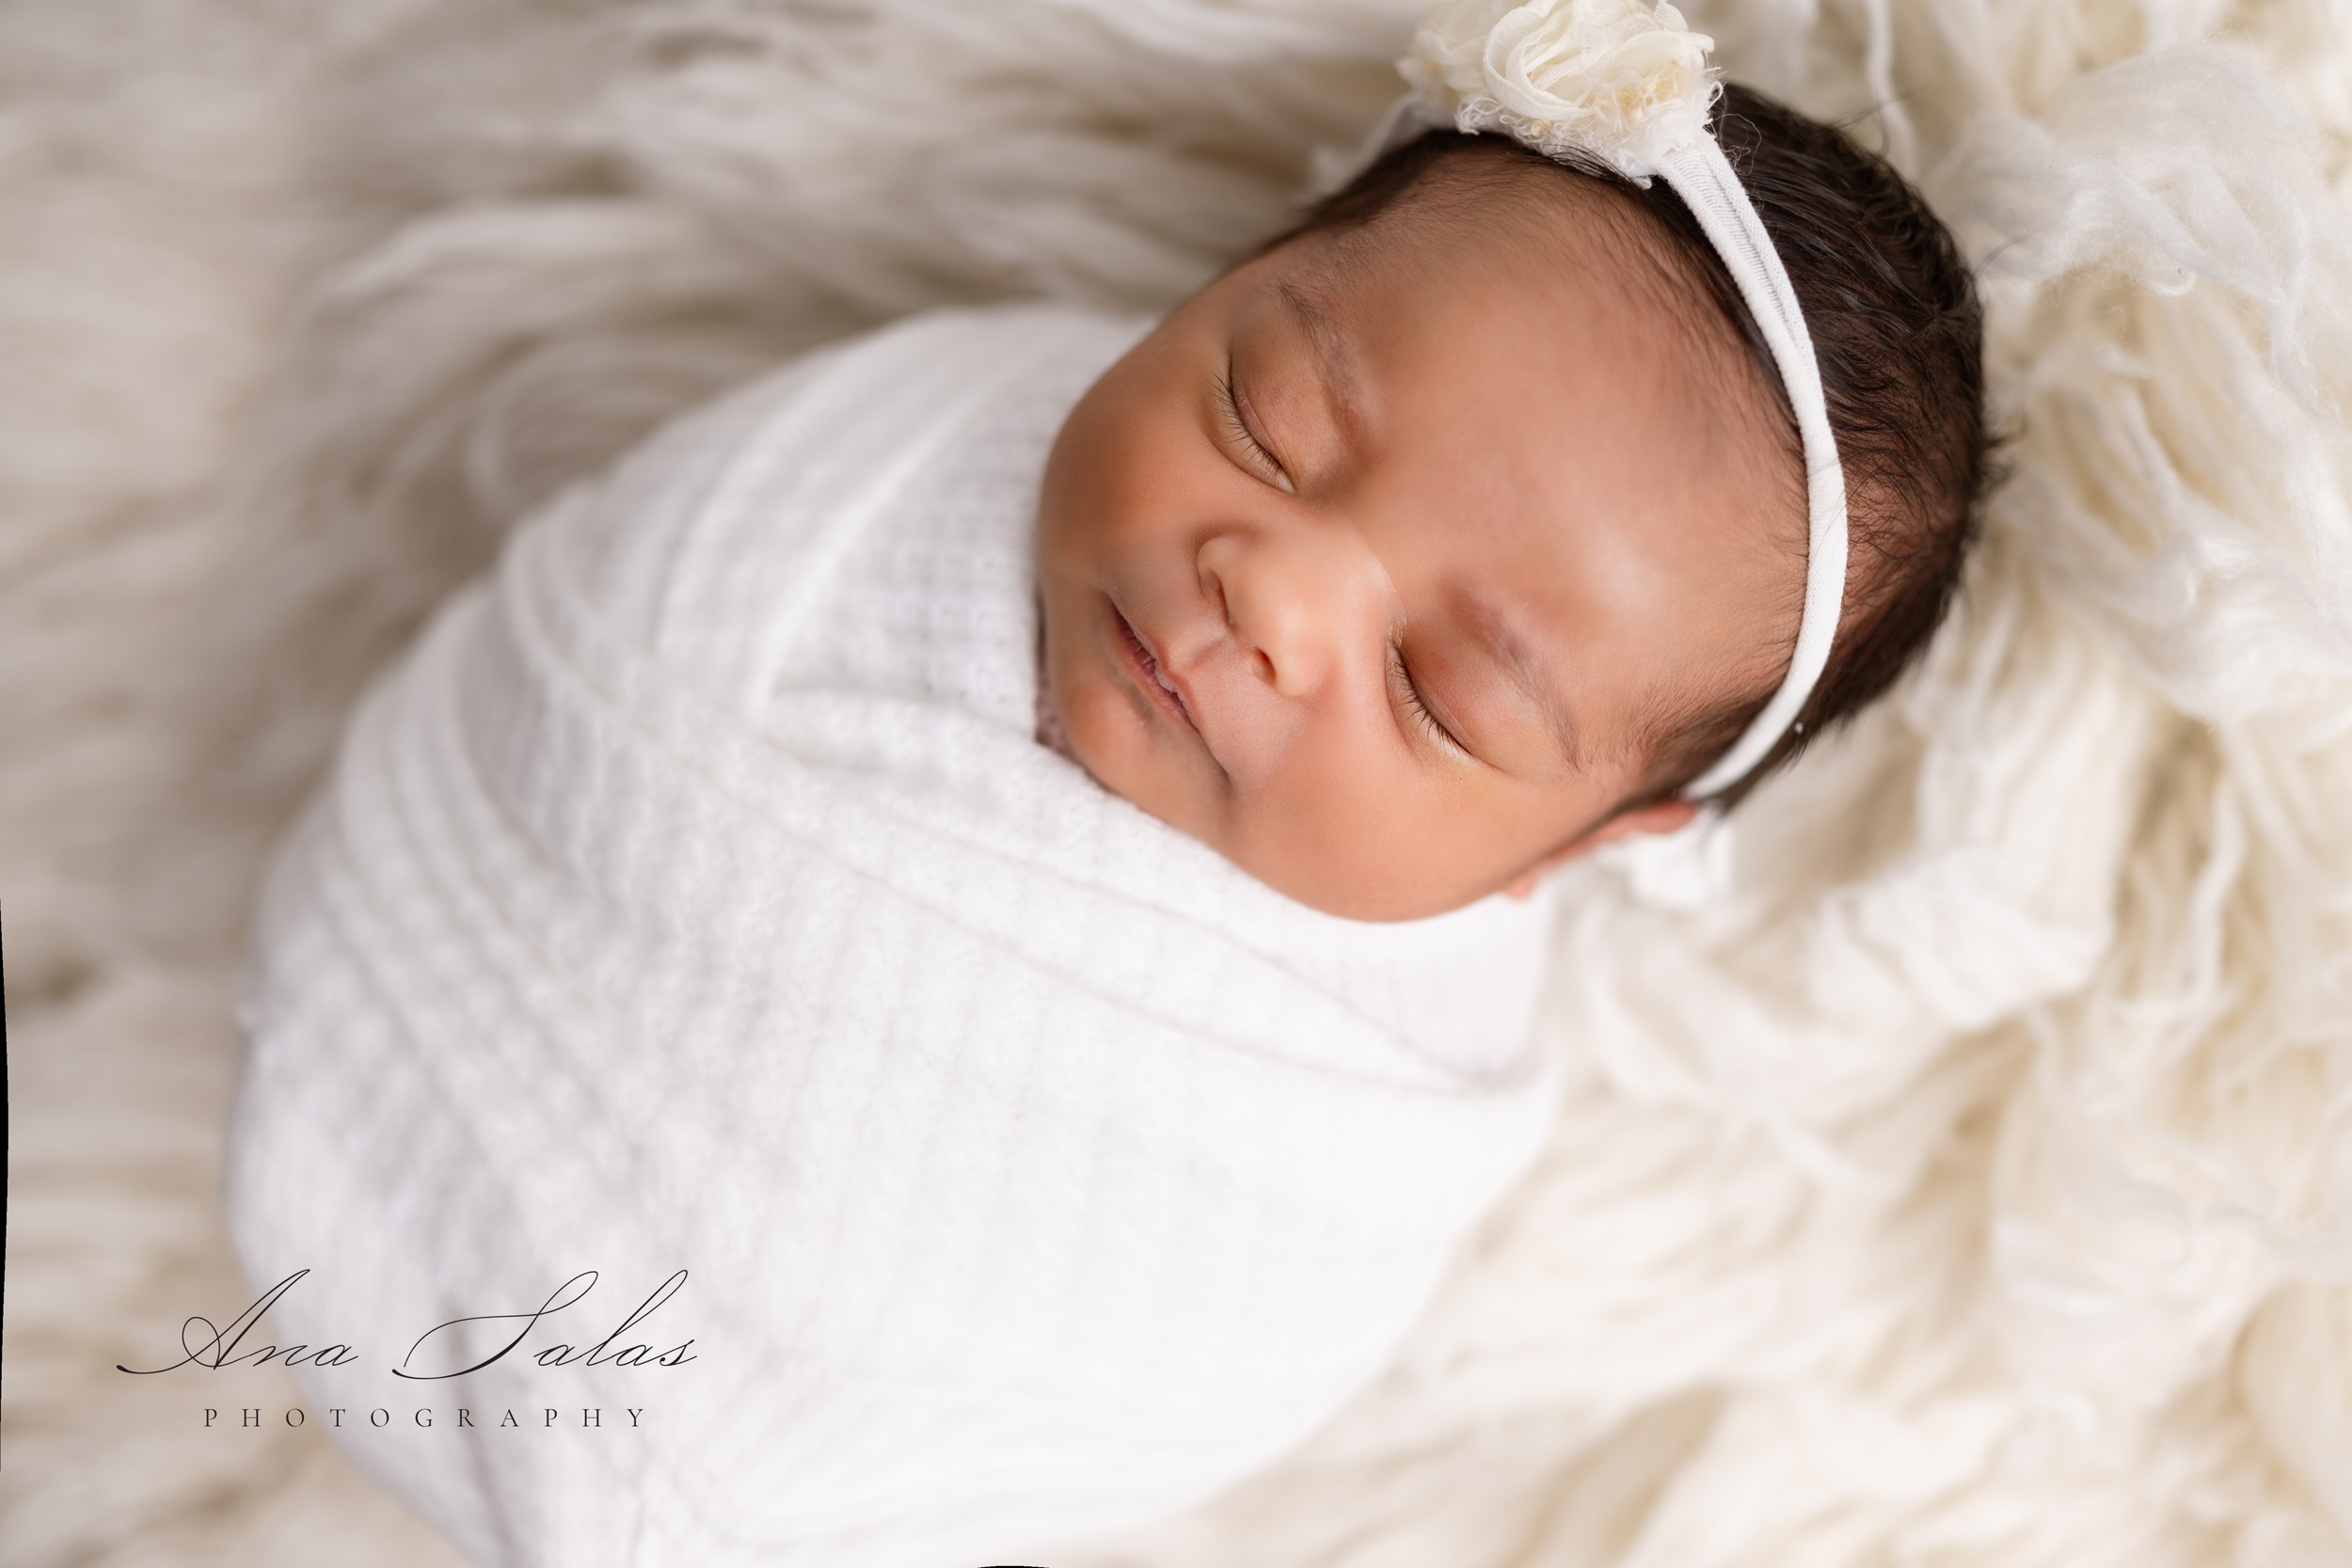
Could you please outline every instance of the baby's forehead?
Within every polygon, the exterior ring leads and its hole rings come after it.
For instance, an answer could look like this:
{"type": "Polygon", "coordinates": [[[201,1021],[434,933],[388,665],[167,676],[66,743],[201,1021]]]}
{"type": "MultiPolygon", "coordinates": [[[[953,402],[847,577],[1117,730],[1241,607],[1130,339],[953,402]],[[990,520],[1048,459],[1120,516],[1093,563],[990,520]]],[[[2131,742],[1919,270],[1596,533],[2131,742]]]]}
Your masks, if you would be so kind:
{"type": "MultiPolygon", "coordinates": [[[[1493,395],[1530,399],[1553,406],[1563,422],[1612,424],[1629,421],[1640,407],[1651,413],[1642,442],[1660,461],[1655,483],[1668,492],[1720,473],[1757,495],[1803,486],[1803,453],[1791,420],[1734,329],[1705,294],[1658,257],[1666,242],[1640,236],[1612,192],[1565,198],[1591,207],[1589,223],[1573,211],[1468,202],[1475,188],[1326,236],[1307,235],[1278,252],[1269,293],[1340,381],[1365,381],[1364,366],[1410,357],[1410,379],[1443,381],[1464,394],[1454,403],[1422,398],[1415,405],[1434,418],[1470,417],[1493,395]]],[[[1793,503],[1793,538],[1802,538],[1802,498],[1793,503]]]]}
{"type": "MultiPolygon", "coordinates": [[[[1562,166],[1508,144],[1474,142],[1436,161],[1370,213],[1328,228],[1309,227],[1279,249],[1289,260],[1287,283],[1333,318],[1343,316],[1350,298],[1404,279],[1413,291],[1458,287],[1465,275],[1507,271],[1535,280],[1547,293],[1603,310],[1622,312],[1640,324],[1655,369],[1685,368],[1695,383],[1715,387],[1787,431],[1788,453],[1797,454],[1793,426],[1779,398],[1775,371],[1758,361],[1708,268],[1628,185],[1562,166]]],[[[1387,324],[1376,318],[1350,325],[1375,332],[1387,324]]]]}

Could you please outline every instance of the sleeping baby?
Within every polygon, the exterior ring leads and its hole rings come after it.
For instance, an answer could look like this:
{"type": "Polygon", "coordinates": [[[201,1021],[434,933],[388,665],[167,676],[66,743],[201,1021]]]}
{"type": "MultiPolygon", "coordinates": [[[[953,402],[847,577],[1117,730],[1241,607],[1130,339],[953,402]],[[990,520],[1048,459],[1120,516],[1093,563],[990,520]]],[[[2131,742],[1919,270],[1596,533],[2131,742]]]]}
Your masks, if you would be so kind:
{"type": "Polygon", "coordinates": [[[1704,40],[1634,0],[1465,1],[1434,11],[1405,68],[1412,87],[1340,190],[1156,325],[1048,305],[933,313],[811,356],[681,420],[518,529],[493,577],[457,595],[357,712],[333,774],[276,863],[257,939],[229,1176],[237,1243],[271,1304],[268,1334],[358,1461],[484,1564],[937,1568],[1012,1560],[1201,1498],[1291,1447],[1380,1370],[1468,1231],[1529,1162],[1547,1126],[1549,1077],[1536,1030],[1551,867],[1614,837],[1691,832],[1891,681],[1933,629],[1958,571],[1983,469],[1977,306],[1948,236],[1897,175],[1836,132],[1708,76],[1704,40]]]}

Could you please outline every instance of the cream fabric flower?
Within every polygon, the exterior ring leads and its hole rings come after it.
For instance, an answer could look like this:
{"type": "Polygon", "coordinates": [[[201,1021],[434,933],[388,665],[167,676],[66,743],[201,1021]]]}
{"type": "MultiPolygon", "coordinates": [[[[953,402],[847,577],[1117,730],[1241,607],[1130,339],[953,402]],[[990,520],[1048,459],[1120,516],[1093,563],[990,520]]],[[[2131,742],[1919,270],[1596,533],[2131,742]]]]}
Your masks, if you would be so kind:
{"type": "Polygon", "coordinates": [[[1591,156],[1645,183],[1668,156],[1708,136],[1707,115],[1719,87],[1706,61],[1713,40],[1691,31],[1674,6],[1632,0],[1445,0],[1429,10],[1401,68],[1424,116],[1466,132],[1499,131],[1550,157],[1591,156]]]}

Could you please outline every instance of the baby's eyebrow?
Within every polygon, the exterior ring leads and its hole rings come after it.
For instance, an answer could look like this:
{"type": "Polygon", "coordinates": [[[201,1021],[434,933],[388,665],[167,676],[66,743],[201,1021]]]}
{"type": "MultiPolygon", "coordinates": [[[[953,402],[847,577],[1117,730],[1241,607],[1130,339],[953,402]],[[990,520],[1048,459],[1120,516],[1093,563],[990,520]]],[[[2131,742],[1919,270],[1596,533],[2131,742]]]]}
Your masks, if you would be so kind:
{"type": "Polygon", "coordinates": [[[1360,447],[1365,423],[1359,386],[1347,343],[1329,309],[1310,289],[1290,278],[1277,280],[1274,291],[1316,351],[1322,381],[1342,436],[1350,447],[1360,447]]]}
{"type": "Polygon", "coordinates": [[[1502,609],[1467,585],[1457,585],[1454,597],[1463,622],[1509,681],[1537,709],[1553,735],[1570,769],[1581,772],[1583,764],[1575,723],[1544,660],[1502,609]]]}

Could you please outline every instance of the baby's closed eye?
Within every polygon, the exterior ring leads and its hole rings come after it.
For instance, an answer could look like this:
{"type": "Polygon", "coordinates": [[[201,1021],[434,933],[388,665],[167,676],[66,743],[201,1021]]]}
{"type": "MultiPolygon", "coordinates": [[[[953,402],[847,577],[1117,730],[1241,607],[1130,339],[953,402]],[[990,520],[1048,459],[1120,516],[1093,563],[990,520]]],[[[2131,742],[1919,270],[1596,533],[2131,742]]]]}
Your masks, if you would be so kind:
{"type": "Polygon", "coordinates": [[[1245,395],[1236,385],[1230,363],[1217,378],[1215,402],[1227,444],[1237,453],[1245,467],[1287,494],[1297,493],[1287,470],[1248,410],[1245,395]]]}
{"type": "Polygon", "coordinates": [[[1431,739],[1465,759],[1477,760],[1474,752],[1434,711],[1414,678],[1406,658],[1402,640],[1391,641],[1389,648],[1390,683],[1398,706],[1431,739]]]}

